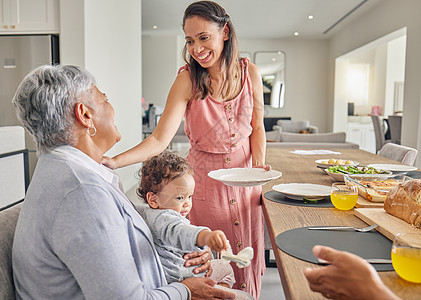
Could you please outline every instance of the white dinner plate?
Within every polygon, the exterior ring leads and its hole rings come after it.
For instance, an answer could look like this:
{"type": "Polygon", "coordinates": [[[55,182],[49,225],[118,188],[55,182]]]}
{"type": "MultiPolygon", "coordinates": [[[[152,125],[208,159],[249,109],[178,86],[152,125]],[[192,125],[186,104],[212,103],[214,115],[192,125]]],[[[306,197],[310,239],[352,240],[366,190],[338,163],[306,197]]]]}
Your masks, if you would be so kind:
{"type": "Polygon", "coordinates": [[[262,185],[270,181],[278,178],[282,176],[282,172],[275,170],[271,170],[267,171],[262,168],[232,168],[228,169],[221,169],[208,172],[208,176],[225,184],[229,186],[241,186],[246,187],[262,185]]]}
{"type": "Polygon", "coordinates": [[[378,169],[388,170],[394,172],[406,172],[413,171],[417,170],[417,167],[407,165],[393,164],[369,164],[368,167],[372,167],[378,169]]]}
{"type": "MultiPolygon", "coordinates": [[[[335,164],[323,163],[329,160],[329,158],[327,159],[320,159],[315,161],[318,166],[325,168],[329,168],[329,167],[338,165],[339,164],[335,164]]],[[[356,161],[352,161],[352,163],[350,164],[343,164],[343,166],[356,166],[360,163],[356,161]]],[[[347,159],[342,159],[343,161],[347,161],[347,159]]]]}
{"type": "Polygon", "coordinates": [[[331,191],[331,187],[329,186],[315,184],[305,183],[288,183],[286,184],[279,184],[272,187],[272,189],[283,194],[289,198],[296,200],[303,200],[304,198],[314,200],[318,200],[330,195],[331,191]]]}

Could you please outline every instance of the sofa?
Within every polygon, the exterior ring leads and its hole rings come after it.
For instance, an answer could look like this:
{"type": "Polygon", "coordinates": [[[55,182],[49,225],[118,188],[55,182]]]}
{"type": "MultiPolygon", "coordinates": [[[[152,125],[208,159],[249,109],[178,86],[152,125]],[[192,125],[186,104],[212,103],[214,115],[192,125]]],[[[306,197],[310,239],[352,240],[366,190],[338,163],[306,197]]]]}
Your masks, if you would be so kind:
{"type": "Polygon", "coordinates": [[[338,149],[342,148],[355,149],[359,149],[359,145],[354,143],[346,142],[346,132],[317,133],[311,134],[304,134],[285,132],[274,131],[267,133],[267,148],[271,148],[275,147],[282,148],[305,149],[338,149]]]}
{"type": "Polygon", "coordinates": [[[15,293],[13,281],[12,268],[12,248],[15,230],[22,203],[18,203],[11,207],[4,209],[0,211],[0,299],[6,299],[11,300],[15,299],[15,293]]]}
{"type": "Polygon", "coordinates": [[[310,124],[309,120],[283,120],[281,119],[277,121],[277,123],[272,128],[272,130],[281,132],[300,133],[318,133],[319,130],[317,126],[311,125],[310,124]]]}

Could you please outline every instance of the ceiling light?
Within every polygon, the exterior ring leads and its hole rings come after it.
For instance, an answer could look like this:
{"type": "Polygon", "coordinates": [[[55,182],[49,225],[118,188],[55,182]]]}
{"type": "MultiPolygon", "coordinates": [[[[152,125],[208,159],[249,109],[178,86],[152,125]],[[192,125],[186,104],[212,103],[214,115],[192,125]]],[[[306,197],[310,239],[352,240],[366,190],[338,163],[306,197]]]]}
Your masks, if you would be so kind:
{"type": "Polygon", "coordinates": [[[308,18],[310,20],[312,20],[314,18],[313,15],[309,15],[308,18]]]}
{"type": "Polygon", "coordinates": [[[158,26],[154,25],[153,28],[154,30],[158,28],[158,26]]]}
{"type": "Polygon", "coordinates": [[[294,35],[297,36],[300,34],[296,31],[295,33],[294,31],[294,35]]]}

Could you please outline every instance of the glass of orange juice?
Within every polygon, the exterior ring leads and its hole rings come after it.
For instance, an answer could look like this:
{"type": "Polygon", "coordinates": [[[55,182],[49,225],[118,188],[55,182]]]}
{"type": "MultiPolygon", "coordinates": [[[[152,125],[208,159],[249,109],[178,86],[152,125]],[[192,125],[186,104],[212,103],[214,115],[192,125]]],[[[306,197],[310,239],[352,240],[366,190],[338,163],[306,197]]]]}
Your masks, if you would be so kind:
{"type": "Polygon", "coordinates": [[[356,186],[352,185],[348,185],[342,182],[338,183],[332,183],[331,194],[331,202],[337,209],[342,210],[349,210],[353,208],[357,202],[358,196],[358,190],[356,186]]]}
{"type": "Polygon", "coordinates": [[[391,257],[393,266],[398,275],[402,278],[408,281],[417,283],[421,283],[421,235],[416,233],[398,233],[395,237],[392,247],[391,257]]]}

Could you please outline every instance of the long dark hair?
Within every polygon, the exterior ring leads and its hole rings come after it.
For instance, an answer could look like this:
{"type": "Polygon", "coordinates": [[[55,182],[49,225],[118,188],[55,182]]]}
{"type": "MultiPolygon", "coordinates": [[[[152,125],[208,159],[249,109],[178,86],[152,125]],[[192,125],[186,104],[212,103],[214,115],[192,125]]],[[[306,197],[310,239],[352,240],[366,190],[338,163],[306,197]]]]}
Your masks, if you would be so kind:
{"type": "MultiPolygon", "coordinates": [[[[237,40],[234,28],[229,15],[225,11],[223,7],[216,3],[211,1],[199,1],[191,4],[187,7],[184,14],[182,26],[184,31],[185,21],[189,18],[196,16],[200,17],[217,24],[221,29],[227,24],[229,31],[229,38],[224,43],[224,47],[221,56],[221,67],[225,67],[226,72],[221,91],[222,96],[226,99],[231,99],[235,97],[237,89],[235,88],[241,80],[240,71],[240,63],[238,59],[238,51],[237,40]]],[[[197,98],[202,99],[209,95],[212,91],[211,86],[211,80],[208,71],[201,66],[194,58],[189,55],[186,45],[184,46],[183,53],[184,61],[190,66],[193,88],[193,98],[197,98]]]]}

